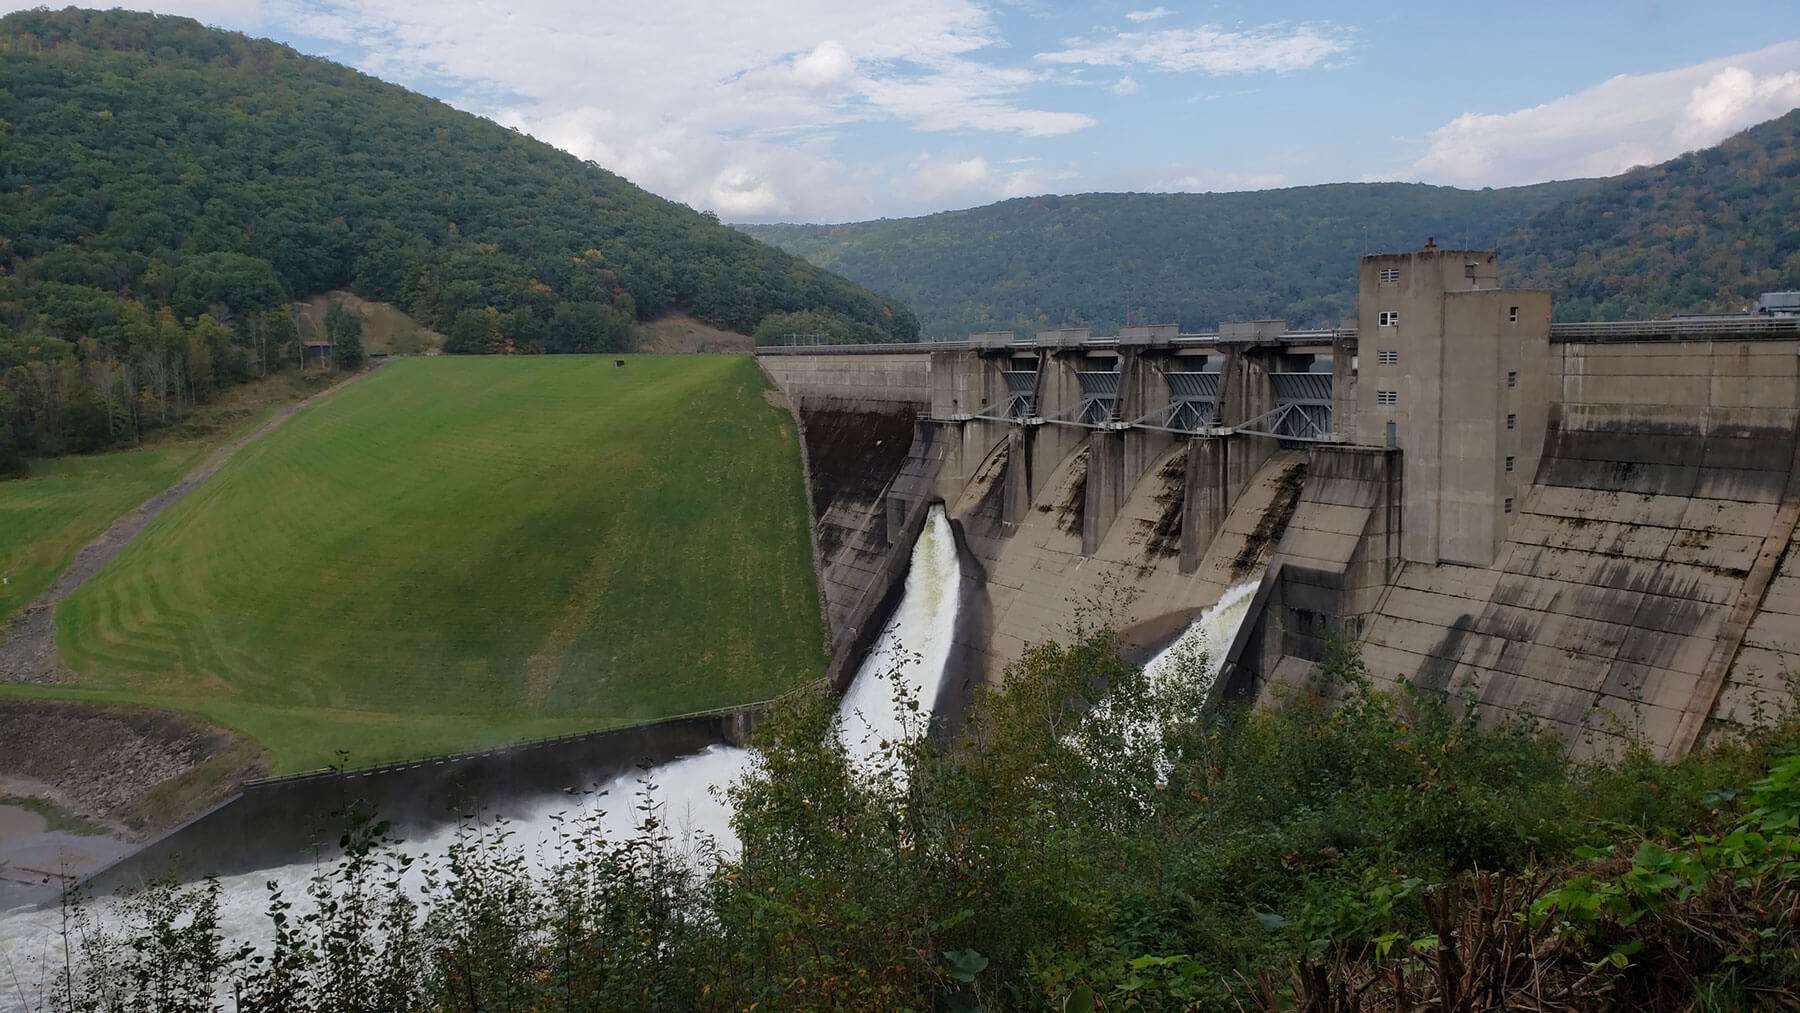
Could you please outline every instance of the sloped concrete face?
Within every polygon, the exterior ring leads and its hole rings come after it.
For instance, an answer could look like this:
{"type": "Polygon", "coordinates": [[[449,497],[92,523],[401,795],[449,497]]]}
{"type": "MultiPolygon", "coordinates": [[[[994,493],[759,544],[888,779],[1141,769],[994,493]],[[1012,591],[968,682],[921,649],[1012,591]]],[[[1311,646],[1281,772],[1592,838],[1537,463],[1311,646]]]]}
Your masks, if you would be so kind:
{"type": "Polygon", "coordinates": [[[1401,456],[1398,451],[1379,448],[1325,446],[1312,448],[1308,456],[1305,487],[1280,545],[1283,654],[1316,663],[1325,657],[1325,640],[1335,628],[1354,638],[1399,566],[1401,456]]]}
{"type": "Polygon", "coordinates": [[[1743,729],[1763,723],[1793,704],[1795,689],[1793,679],[1800,670],[1800,554],[1790,540],[1783,548],[1778,567],[1768,587],[1759,610],[1751,622],[1711,714],[1713,733],[1743,729]]]}
{"type": "Polygon", "coordinates": [[[1486,717],[1523,716],[1549,724],[1575,756],[1615,747],[1627,737],[1639,738],[1666,756],[1687,752],[1714,707],[1737,643],[1762,599],[1769,576],[1755,576],[1767,541],[1785,545],[1793,524],[1779,519],[1794,463],[1795,435],[1792,417],[1719,408],[1693,413],[1664,407],[1567,405],[1552,426],[1538,473],[1493,567],[1408,566],[1366,632],[1364,657],[1376,677],[1410,676],[1427,688],[1472,695],[1486,717]]]}
{"type": "Polygon", "coordinates": [[[1234,584],[1254,576],[1271,557],[1293,509],[1304,476],[1305,456],[1299,451],[1278,451],[1249,479],[1197,565],[1185,572],[1181,564],[1185,505],[1192,494],[1187,455],[1201,440],[1175,444],[1156,456],[1132,486],[1092,552],[1083,553],[1084,534],[1093,537],[1086,515],[1095,449],[1090,439],[1047,469],[1039,494],[1031,500],[1017,525],[1005,520],[1006,471],[1018,465],[1004,449],[996,453],[949,511],[983,573],[984,617],[968,631],[966,648],[985,678],[994,682],[1029,644],[1064,637],[1077,619],[1104,620],[1123,630],[1128,649],[1145,652],[1175,636],[1234,584]]]}

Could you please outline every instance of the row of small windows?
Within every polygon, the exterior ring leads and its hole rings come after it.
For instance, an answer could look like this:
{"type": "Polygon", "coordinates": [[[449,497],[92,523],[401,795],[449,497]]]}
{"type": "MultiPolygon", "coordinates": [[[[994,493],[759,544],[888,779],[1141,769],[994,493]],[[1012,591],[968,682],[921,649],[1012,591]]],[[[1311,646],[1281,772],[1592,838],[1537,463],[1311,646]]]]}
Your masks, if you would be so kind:
{"type": "MultiPolygon", "coordinates": [[[[1392,326],[1398,323],[1398,311],[1388,310],[1378,311],[1378,325],[1383,326],[1392,326]]],[[[1395,269],[1389,269],[1382,272],[1382,278],[1384,282],[1397,281],[1399,272],[1395,269]],[[1387,277],[1390,273],[1395,276],[1391,279],[1387,277]]],[[[1510,306],[1508,320],[1512,323],[1519,322],[1520,306],[1510,306]]]]}

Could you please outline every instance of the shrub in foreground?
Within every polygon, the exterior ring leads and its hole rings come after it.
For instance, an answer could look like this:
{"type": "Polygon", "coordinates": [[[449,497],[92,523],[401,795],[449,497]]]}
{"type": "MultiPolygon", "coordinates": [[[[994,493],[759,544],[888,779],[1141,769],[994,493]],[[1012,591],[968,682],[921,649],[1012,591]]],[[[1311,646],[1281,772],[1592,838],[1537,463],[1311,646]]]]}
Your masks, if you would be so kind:
{"type": "Polygon", "coordinates": [[[680,848],[654,805],[639,797],[633,833],[609,840],[593,817],[570,815],[548,874],[534,876],[504,826],[472,827],[447,859],[424,869],[385,844],[378,823],[352,822],[345,857],[317,877],[305,898],[270,898],[271,942],[252,948],[221,938],[215,888],[159,886],[127,904],[122,926],[102,931],[86,913],[72,924],[73,962],[39,977],[44,1008],[94,1010],[153,1008],[410,1009],[1412,1009],[1422,1002],[1472,1009],[1533,996],[1545,1010],[1689,1003],[1713,994],[1726,1006],[1780,1003],[1794,974],[1794,822],[1800,813],[1800,761],[1781,752],[1800,737],[1787,721],[1756,741],[1720,746],[1672,766],[1639,754],[1574,766],[1557,743],[1524,724],[1481,728],[1457,700],[1372,688],[1353,652],[1337,648],[1312,687],[1252,712],[1204,713],[1199,667],[1154,682],[1124,662],[1106,630],[1030,649],[1000,688],[977,692],[966,726],[948,746],[921,735],[883,744],[873,761],[853,759],[834,734],[835,701],[822,694],[798,700],[758,729],[756,763],[730,794],[741,851],[680,848]]]}

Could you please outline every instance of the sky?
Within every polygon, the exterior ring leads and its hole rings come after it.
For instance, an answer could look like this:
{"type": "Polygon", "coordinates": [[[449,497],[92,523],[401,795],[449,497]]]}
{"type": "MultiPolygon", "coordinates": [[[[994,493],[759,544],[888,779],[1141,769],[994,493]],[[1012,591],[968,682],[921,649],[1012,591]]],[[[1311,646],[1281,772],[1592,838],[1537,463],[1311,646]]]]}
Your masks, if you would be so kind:
{"type": "Polygon", "coordinates": [[[131,5],[276,39],[496,120],[613,170],[651,191],[735,222],[837,222],[917,215],[1035,194],[1104,191],[1227,191],[1335,182],[1392,180],[1497,187],[1618,172],[1673,157],[1800,106],[1800,4],[1792,0],[1712,2],[1278,3],[1057,3],[1046,0],[665,0],[597,3],[572,0],[162,0],[131,5]]]}

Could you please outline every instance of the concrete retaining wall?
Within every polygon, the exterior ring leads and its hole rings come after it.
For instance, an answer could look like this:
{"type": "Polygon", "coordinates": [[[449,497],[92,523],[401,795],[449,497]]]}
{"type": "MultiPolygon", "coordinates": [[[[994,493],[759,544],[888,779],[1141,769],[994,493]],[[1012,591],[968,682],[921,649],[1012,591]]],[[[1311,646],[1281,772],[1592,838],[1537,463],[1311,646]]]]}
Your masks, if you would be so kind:
{"type": "Polygon", "coordinates": [[[394,824],[402,834],[415,834],[456,821],[460,813],[517,814],[531,801],[569,789],[582,789],[604,783],[642,764],[659,764],[716,745],[742,745],[763,704],[636,726],[526,743],[492,750],[345,772],[324,772],[251,782],[240,793],[85,880],[83,886],[98,896],[169,873],[185,879],[248,872],[306,860],[317,854],[332,858],[344,825],[340,816],[353,801],[394,824]]]}
{"type": "Polygon", "coordinates": [[[909,353],[831,354],[758,354],[758,362],[781,390],[792,399],[821,398],[856,399],[871,401],[905,402],[923,409],[931,402],[931,354],[909,353]]]}
{"type": "MultiPolygon", "coordinates": [[[[1520,714],[1549,723],[1576,756],[1612,746],[1621,734],[1638,736],[1668,756],[1687,751],[1711,711],[1741,632],[1761,601],[1768,577],[1755,579],[1756,564],[1771,537],[1784,544],[1791,531],[1776,524],[1794,466],[1795,436],[1792,411],[1566,404],[1552,424],[1539,471],[1494,567],[1408,566],[1366,635],[1365,656],[1373,676],[1411,675],[1428,687],[1475,692],[1486,715],[1520,714]]],[[[1607,388],[1623,398],[1628,385],[1607,388]]]]}
{"type": "Polygon", "coordinates": [[[1550,343],[1552,398],[1565,406],[1584,404],[1660,408],[1760,408],[1790,411],[1800,404],[1800,360],[1794,341],[1700,340],[1667,340],[1663,341],[1579,342],[1550,343]]]}

